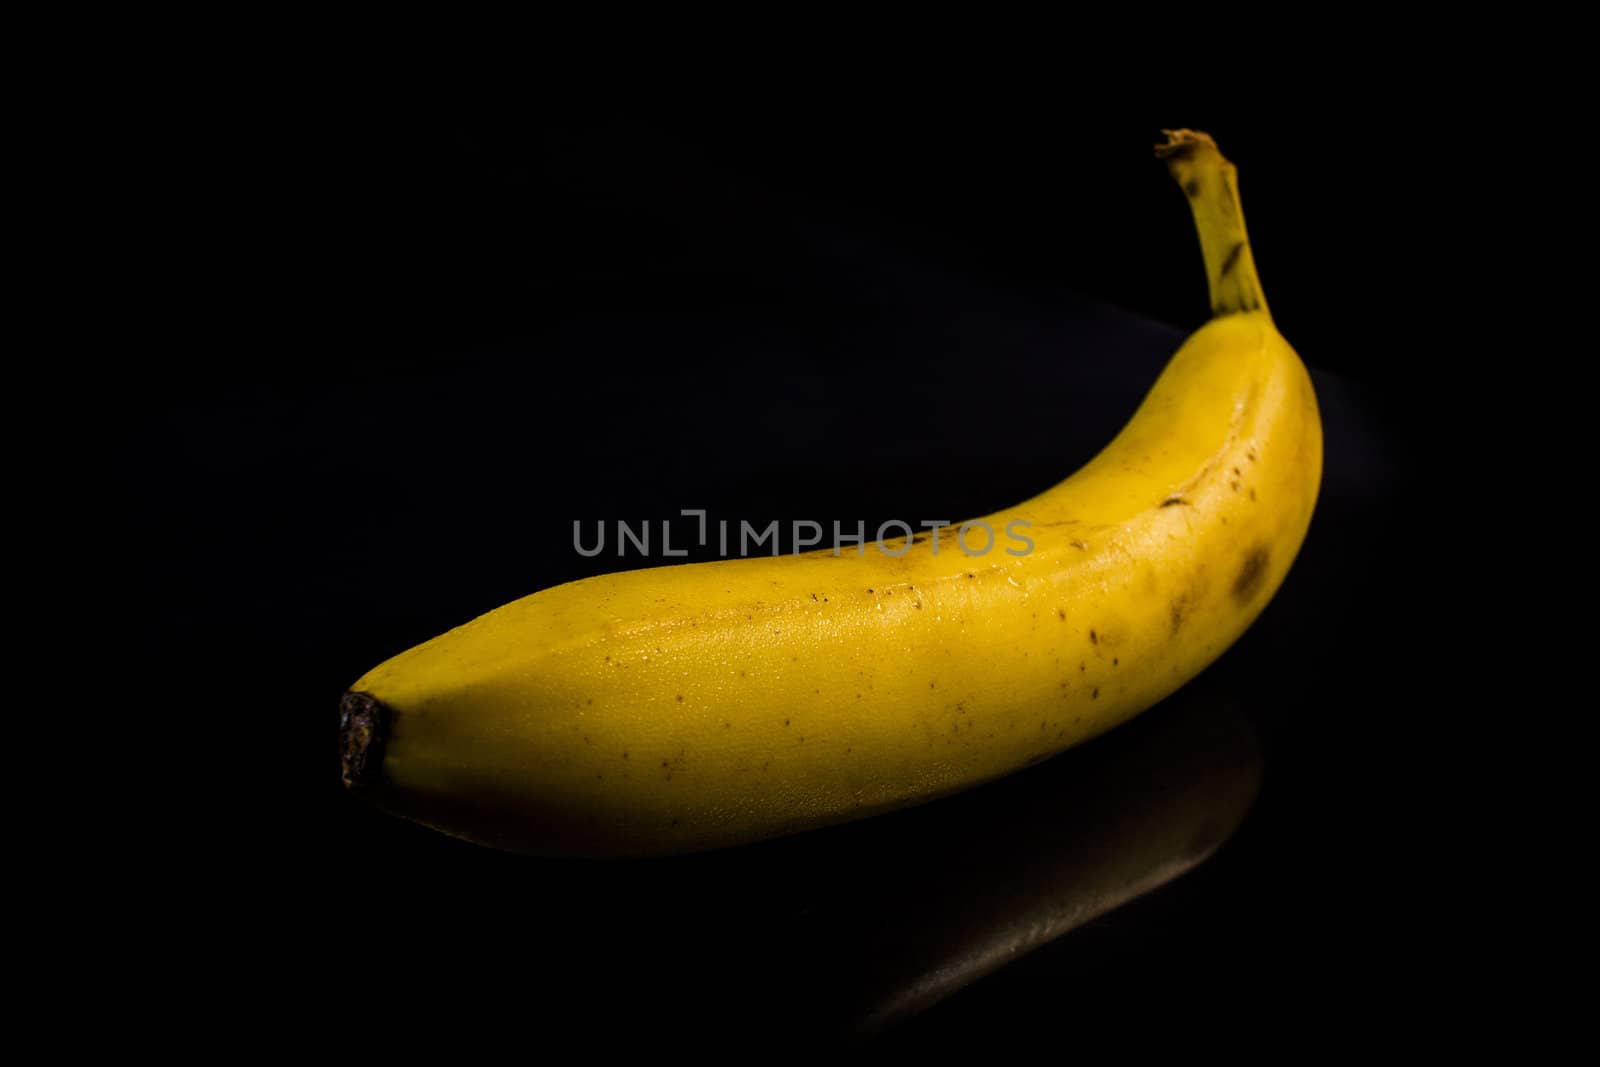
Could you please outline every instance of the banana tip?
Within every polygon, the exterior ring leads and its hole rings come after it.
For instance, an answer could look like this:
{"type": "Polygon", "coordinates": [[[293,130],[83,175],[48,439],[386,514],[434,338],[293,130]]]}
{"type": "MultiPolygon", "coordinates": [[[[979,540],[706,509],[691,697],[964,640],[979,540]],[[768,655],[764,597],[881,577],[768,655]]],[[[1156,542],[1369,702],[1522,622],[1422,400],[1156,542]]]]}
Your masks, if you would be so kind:
{"type": "Polygon", "coordinates": [[[367,694],[347,691],[340,701],[339,740],[341,780],[346,788],[353,791],[361,790],[376,782],[382,764],[383,748],[390,717],[388,706],[367,694]]]}

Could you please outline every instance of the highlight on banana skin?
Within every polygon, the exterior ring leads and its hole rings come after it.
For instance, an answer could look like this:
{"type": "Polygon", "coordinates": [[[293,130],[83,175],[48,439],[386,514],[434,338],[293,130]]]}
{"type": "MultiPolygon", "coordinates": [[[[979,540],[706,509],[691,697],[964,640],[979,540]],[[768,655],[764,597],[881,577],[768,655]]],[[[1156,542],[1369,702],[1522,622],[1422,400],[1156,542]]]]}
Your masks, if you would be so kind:
{"type": "Polygon", "coordinates": [[[1205,265],[1213,316],[1179,346],[1128,423],[1089,463],[1016,506],[942,527],[946,542],[907,530],[890,551],[819,549],[621,570],[535,591],[380,663],[352,683],[340,706],[340,775],[346,787],[386,811],[471,842],[528,855],[569,858],[649,857],[726,848],[860,820],[967,790],[1037,764],[1109,731],[1162,701],[1223,654],[1255,620],[1287,576],[1313,516],[1321,478],[1323,433],[1309,373],[1271,318],[1248,239],[1236,172],[1207,134],[1175,129],[1157,149],[1192,210],[1205,265]],[[1023,533],[1028,551],[952,552],[949,537],[981,527],[998,534],[1023,533]]]}

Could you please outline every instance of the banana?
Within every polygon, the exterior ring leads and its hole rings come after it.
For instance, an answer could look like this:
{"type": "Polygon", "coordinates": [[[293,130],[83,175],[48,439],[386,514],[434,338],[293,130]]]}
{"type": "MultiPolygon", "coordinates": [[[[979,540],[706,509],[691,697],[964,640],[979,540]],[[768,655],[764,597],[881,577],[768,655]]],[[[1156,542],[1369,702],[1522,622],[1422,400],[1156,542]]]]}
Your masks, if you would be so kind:
{"type": "Polygon", "coordinates": [[[1208,275],[1213,317],[1181,345],[1129,423],[1093,460],[1051,490],[983,519],[993,531],[1025,530],[1033,550],[967,555],[950,527],[877,548],[647,568],[570,582],[515,601],[386,661],[357,680],[340,703],[342,781],[390,812],[484,845],[540,855],[597,857],[692,852],[809,830],[927,801],[1016,771],[1101,734],[1160,701],[1212,662],[1246,630],[1281,584],[1308,530],[1320,483],[1323,442],[1310,375],[1270,318],[1247,237],[1234,170],[1207,134],[1177,129],[1158,150],[1191,203],[1208,275]]]}

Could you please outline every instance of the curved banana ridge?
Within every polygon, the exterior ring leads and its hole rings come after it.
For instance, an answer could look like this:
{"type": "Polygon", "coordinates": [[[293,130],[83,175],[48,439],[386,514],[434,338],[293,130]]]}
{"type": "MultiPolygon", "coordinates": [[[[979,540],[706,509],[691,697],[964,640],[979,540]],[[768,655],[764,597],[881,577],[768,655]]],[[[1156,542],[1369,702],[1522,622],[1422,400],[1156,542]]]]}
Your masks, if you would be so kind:
{"type": "Polygon", "coordinates": [[[504,606],[379,665],[353,684],[340,709],[343,780],[389,811],[486,845],[549,856],[614,856],[686,852],[775,837],[924,802],[1027,767],[1112,728],[1153,705],[1209,665],[1243,633],[1280,586],[1306,534],[1320,483],[1322,430],[1308,371],[1273,325],[1249,249],[1234,170],[1206,135],[1180,129],[1158,149],[1192,205],[1210,281],[1214,317],[1184,342],[1129,423],[1097,457],[1053,489],[984,520],[996,531],[1022,520],[1033,551],[969,556],[953,547],[954,527],[913,536],[901,555],[819,552],[632,570],[555,586],[504,606]]]}

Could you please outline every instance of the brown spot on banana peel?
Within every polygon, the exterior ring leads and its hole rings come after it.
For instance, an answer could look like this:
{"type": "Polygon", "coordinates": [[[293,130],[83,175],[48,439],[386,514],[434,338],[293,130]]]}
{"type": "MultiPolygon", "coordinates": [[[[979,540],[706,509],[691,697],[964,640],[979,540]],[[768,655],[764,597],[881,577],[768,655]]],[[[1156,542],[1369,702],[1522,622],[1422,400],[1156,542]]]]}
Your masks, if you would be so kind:
{"type": "Polygon", "coordinates": [[[1236,601],[1241,605],[1249,603],[1264,584],[1270,559],[1266,546],[1258,546],[1247,555],[1236,578],[1232,588],[1232,593],[1236,601]]]}
{"type": "Polygon", "coordinates": [[[1245,243],[1241,241],[1233,245],[1220,268],[1220,275],[1225,278],[1236,267],[1245,248],[1245,243]]]}

